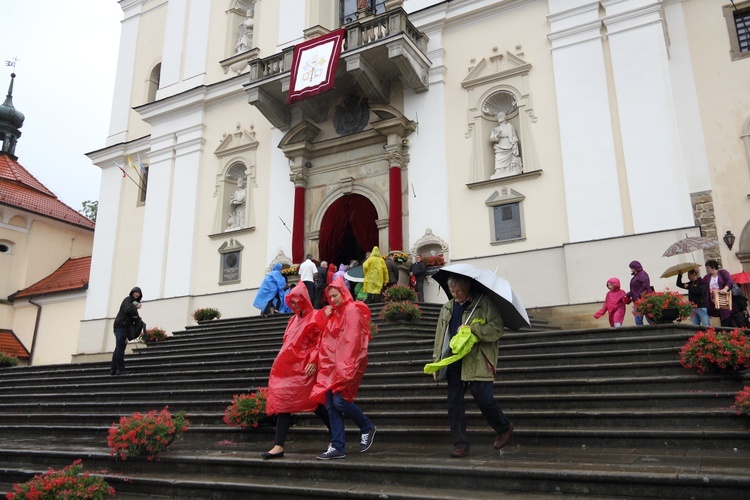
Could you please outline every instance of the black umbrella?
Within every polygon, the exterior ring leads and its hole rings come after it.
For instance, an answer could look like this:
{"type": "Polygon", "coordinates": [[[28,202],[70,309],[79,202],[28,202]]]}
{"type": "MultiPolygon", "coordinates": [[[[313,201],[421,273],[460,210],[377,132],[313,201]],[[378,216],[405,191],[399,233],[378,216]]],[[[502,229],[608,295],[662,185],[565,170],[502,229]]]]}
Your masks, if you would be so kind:
{"type": "Polygon", "coordinates": [[[470,278],[472,291],[486,296],[498,307],[505,326],[513,330],[517,330],[523,327],[530,326],[529,318],[521,300],[512,290],[508,281],[497,276],[489,270],[480,268],[467,264],[454,264],[440,269],[432,278],[438,282],[450,298],[450,293],[447,281],[451,274],[470,278]]]}

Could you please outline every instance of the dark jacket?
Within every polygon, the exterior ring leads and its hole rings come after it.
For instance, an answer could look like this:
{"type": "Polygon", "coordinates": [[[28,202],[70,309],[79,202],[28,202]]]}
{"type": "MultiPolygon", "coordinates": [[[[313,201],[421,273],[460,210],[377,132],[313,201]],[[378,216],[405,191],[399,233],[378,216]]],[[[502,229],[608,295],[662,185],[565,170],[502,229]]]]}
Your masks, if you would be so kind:
{"type": "MultiPolygon", "coordinates": [[[[732,314],[732,311],[724,309],[718,310],[715,307],[713,302],[710,298],[710,290],[711,274],[707,274],[702,279],[707,291],[708,311],[710,316],[719,317],[725,320],[729,318],[732,314]]],[[[719,291],[727,287],[731,290],[734,283],[730,273],[724,269],[720,269],[718,272],[718,283],[719,291]]]]}
{"type": "Polygon", "coordinates": [[[327,273],[328,269],[320,266],[317,269],[317,274],[316,274],[314,283],[316,288],[324,289],[326,286],[327,277],[327,273]]]}
{"type": "Polygon", "coordinates": [[[416,262],[412,264],[409,270],[414,276],[417,282],[421,282],[424,280],[427,269],[427,266],[424,261],[416,262]]]}
{"type": "Polygon", "coordinates": [[[137,319],[140,319],[137,308],[135,306],[136,303],[142,301],[143,297],[141,289],[138,287],[134,287],[130,292],[130,293],[122,302],[114,322],[114,327],[119,328],[126,327],[131,324],[137,319]],[[137,292],[140,294],[140,299],[136,300],[133,295],[137,292]]]}
{"type": "Polygon", "coordinates": [[[677,287],[688,290],[688,299],[693,303],[696,308],[706,308],[708,299],[708,288],[700,278],[694,281],[690,281],[686,284],[683,283],[682,278],[682,274],[678,274],[676,282],[677,287]]]}
{"type": "Polygon", "coordinates": [[[389,258],[385,262],[387,267],[388,273],[388,284],[395,284],[398,280],[398,267],[397,263],[393,260],[389,258]]]}
{"type": "Polygon", "coordinates": [[[638,300],[643,293],[649,293],[652,291],[650,283],[650,277],[643,269],[642,265],[637,261],[632,261],[628,266],[636,271],[635,272],[630,282],[630,290],[627,295],[627,297],[634,301],[638,300]]]}

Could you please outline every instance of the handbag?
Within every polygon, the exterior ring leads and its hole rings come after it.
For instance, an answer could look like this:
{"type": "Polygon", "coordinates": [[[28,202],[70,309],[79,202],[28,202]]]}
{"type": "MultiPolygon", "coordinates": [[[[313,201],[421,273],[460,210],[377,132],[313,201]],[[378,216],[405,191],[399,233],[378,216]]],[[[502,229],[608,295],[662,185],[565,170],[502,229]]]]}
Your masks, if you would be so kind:
{"type": "Polygon", "coordinates": [[[740,297],[740,296],[744,297],[744,293],[739,285],[735,283],[731,288],[730,290],[733,297],[740,297]]]}
{"type": "Polygon", "coordinates": [[[141,334],[146,327],[140,317],[136,316],[130,321],[126,327],[126,338],[129,340],[134,340],[141,336],[141,334]]]}

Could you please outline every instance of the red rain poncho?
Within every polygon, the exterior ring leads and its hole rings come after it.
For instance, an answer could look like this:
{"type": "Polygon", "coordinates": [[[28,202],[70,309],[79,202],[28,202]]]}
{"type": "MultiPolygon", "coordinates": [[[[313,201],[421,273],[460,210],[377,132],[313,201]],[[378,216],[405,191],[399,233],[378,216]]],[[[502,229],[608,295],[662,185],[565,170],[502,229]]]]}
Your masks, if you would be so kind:
{"type": "Polygon", "coordinates": [[[364,303],[354,301],[342,278],[337,278],[324,292],[330,305],[329,290],[333,287],[337,288],[344,302],[337,308],[333,308],[333,313],[328,318],[320,345],[317,380],[310,397],[321,404],[325,404],[325,395],[328,390],[339,393],[347,401],[354,401],[367,365],[367,353],[370,337],[370,310],[364,303]]]}
{"type": "Polygon", "coordinates": [[[304,282],[300,281],[286,296],[287,305],[294,310],[292,302],[298,303],[298,309],[289,321],[285,332],[282,346],[272,366],[269,378],[266,413],[270,415],[281,413],[314,411],[318,404],[309,397],[316,380],[315,375],[309,376],[305,374],[305,368],[310,363],[317,363],[320,339],[325,320],[322,311],[315,311],[310,301],[308,292],[304,282]]]}

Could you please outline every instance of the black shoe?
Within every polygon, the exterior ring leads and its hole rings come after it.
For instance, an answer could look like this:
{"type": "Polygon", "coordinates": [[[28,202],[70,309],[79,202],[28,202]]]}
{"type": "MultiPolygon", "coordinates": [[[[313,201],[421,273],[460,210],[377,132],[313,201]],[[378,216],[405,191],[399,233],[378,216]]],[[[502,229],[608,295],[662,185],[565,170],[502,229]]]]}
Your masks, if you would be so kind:
{"type": "Polygon", "coordinates": [[[260,456],[264,459],[271,459],[282,458],[284,457],[284,453],[282,450],[281,452],[274,454],[273,454],[269,452],[262,452],[260,456]]]}
{"type": "Polygon", "coordinates": [[[117,376],[129,376],[130,374],[131,373],[125,370],[117,370],[115,374],[117,376]]]}
{"type": "Polygon", "coordinates": [[[117,371],[116,369],[112,369],[111,371],[110,369],[110,373],[112,376],[116,375],[117,371]]]}
{"type": "Polygon", "coordinates": [[[323,460],[338,459],[343,459],[347,456],[343,450],[338,450],[330,446],[327,451],[321,454],[317,455],[317,459],[323,460]]]}
{"type": "Polygon", "coordinates": [[[453,458],[464,458],[469,455],[469,450],[466,448],[455,448],[453,452],[450,453],[450,457],[453,458]]]}

